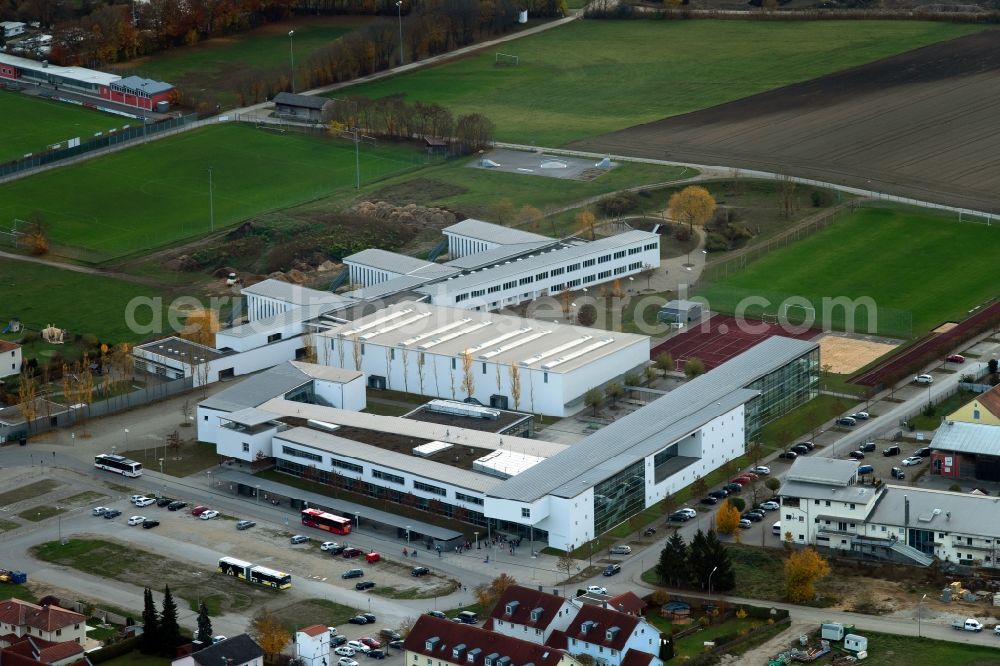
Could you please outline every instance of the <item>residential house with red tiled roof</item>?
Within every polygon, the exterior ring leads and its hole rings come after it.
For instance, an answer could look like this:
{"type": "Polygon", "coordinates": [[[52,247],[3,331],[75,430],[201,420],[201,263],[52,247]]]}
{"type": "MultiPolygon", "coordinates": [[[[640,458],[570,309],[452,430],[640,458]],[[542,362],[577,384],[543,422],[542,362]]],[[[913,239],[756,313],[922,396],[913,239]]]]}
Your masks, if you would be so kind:
{"type": "Polygon", "coordinates": [[[332,662],[330,658],[331,647],[330,642],[331,638],[330,629],[326,626],[315,624],[297,630],[295,636],[295,654],[304,662],[305,666],[329,666],[332,662]]]}
{"type": "Polygon", "coordinates": [[[576,614],[577,608],[569,599],[535,589],[513,584],[503,594],[493,609],[486,623],[485,628],[507,636],[542,644],[547,642],[553,631],[561,631],[566,629],[576,614]]]}
{"type": "Polygon", "coordinates": [[[580,666],[575,659],[561,650],[500,634],[474,626],[422,614],[407,635],[404,644],[404,666],[580,666]]]}
{"type": "Polygon", "coordinates": [[[12,633],[0,637],[0,666],[90,666],[85,657],[83,645],[73,641],[53,642],[30,636],[16,636],[12,633]]]}
{"type": "Polygon", "coordinates": [[[625,613],[638,616],[641,615],[647,604],[637,595],[631,591],[626,591],[624,593],[608,598],[606,602],[609,608],[625,613]]]}
{"type": "Polygon", "coordinates": [[[635,651],[645,653],[651,657],[645,666],[664,666],[660,656],[662,646],[660,632],[640,617],[596,605],[585,604],[581,606],[564,634],[553,637],[552,643],[558,642],[560,648],[565,640],[565,649],[572,655],[587,654],[592,656],[598,666],[624,666],[646,658],[638,656],[629,657],[629,652],[635,651]]]}
{"type": "Polygon", "coordinates": [[[20,345],[8,341],[0,340],[0,379],[20,373],[22,361],[22,350],[20,345]]]}
{"type": "Polygon", "coordinates": [[[31,636],[55,643],[73,641],[82,645],[86,635],[85,616],[75,612],[53,605],[41,606],[17,599],[8,599],[0,602],[0,635],[9,633],[18,636],[31,636]]]}

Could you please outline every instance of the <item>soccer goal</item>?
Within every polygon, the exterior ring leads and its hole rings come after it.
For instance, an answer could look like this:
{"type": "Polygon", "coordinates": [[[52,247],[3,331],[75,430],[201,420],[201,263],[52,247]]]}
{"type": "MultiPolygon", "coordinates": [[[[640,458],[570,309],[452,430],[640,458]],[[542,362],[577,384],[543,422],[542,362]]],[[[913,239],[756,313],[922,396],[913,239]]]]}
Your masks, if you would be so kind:
{"type": "Polygon", "coordinates": [[[811,321],[815,321],[815,307],[798,304],[789,304],[787,303],[782,305],[782,319],[787,322],[795,320],[800,322],[811,321]]]}
{"type": "Polygon", "coordinates": [[[495,66],[517,66],[519,63],[518,55],[506,54],[498,52],[495,55],[495,66]]]}
{"type": "Polygon", "coordinates": [[[779,318],[777,314],[762,313],[761,316],[763,322],[768,324],[775,325],[779,325],[779,318]]]}

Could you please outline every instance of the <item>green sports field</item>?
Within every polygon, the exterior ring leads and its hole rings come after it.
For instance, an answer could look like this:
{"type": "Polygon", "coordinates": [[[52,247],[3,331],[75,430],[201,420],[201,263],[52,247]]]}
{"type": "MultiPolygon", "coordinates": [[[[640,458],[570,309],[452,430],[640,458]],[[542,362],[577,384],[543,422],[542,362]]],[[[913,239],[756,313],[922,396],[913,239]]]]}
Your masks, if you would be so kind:
{"type": "Polygon", "coordinates": [[[819,21],[807,22],[599,20],[582,20],[544,33],[519,39],[482,53],[434,67],[332,93],[339,97],[356,94],[375,98],[399,93],[408,101],[438,102],[456,113],[482,112],[497,124],[497,139],[551,146],[711,106],[869,62],[935,42],[955,38],[983,28],[976,26],[910,21],[819,21]],[[495,67],[495,50],[519,56],[517,67],[495,67]]]}
{"type": "Polygon", "coordinates": [[[167,81],[186,91],[200,91],[204,94],[214,96],[224,109],[239,104],[236,87],[240,79],[252,75],[263,75],[267,79],[289,74],[291,66],[291,47],[293,42],[296,68],[304,66],[314,52],[362,24],[364,20],[360,17],[330,16],[324,17],[302,17],[280,23],[267,25],[245,33],[211,39],[191,46],[181,47],[118,65],[117,70],[122,74],[136,74],[167,81]],[[289,30],[295,30],[291,41],[288,35],[289,30]]]}
{"type": "MultiPolygon", "coordinates": [[[[971,223],[959,223],[956,218],[905,209],[871,208],[862,209],[808,238],[771,253],[728,279],[709,285],[700,292],[714,309],[731,313],[741,297],[758,295],[773,301],[791,295],[802,296],[815,304],[822,297],[872,298],[879,308],[911,311],[913,335],[921,335],[945,321],[956,321],[965,317],[968,310],[997,295],[995,280],[990,278],[995,272],[995,256],[1000,247],[1000,228],[971,223]]],[[[767,311],[775,313],[776,302],[767,311]]],[[[754,314],[759,308],[751,308],[747,314],[754,314]]]]}
{"type": "MultiPolygon", "coordinates": [[[[204,234],[210,230],[209,168],[213,179],[214,229],[220,229],[264,212],[280,209],[338,192],[353,191],[355,167],[354,145],[347,140],[260,131],[248,125],[227,124],[195,130],[67,167],[50,171],[0,186],[0,219],[25,218],[36,210],[44,215],[57,254],[95,263],[204,234]]],[[[424,163],[423,155],[413,148],[362,145],[360,153],[362,183],[371,183],[374,179],[424,163]]]]}
{"type": "Polygon", "coordinates": [[[78,137],[85,140],[96,132],[119,127],[129,123],[130,119],[72,105],[28,96],[20,93],[0,90],[0,118],[4,119],[3,140],[0,144],[0,162],[16,159],[28,153],[42,151],[52,144],[78,137]]]}

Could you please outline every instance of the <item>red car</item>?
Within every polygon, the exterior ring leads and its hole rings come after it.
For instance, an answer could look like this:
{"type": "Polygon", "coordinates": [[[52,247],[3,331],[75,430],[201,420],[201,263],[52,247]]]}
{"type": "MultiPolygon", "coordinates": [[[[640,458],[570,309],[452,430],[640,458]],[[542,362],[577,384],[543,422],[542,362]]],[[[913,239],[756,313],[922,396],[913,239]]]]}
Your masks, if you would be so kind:
{"type": "Polygon", "coordinates": [[[744,476],[754,481],[759,480],[760,476],[753,472],[746,472],[741,476],[744,476]]]}
{"type": "Polygon", "coordinates": [[[203,513],[209,510],[209,507],[200,505],[191,510],[191,516],[199,516],[203,513]]]}
{"type": "Polygon", "coordinates": [[[960,364],[965,362],[965,357],[958,354],[950,355],[945,359],[947,362],[960,364]]]}
{"type": "Polygon", "coordinates": [[[366,553],[365,558],[368,563],[374,563],[379,562],[381,558],[380,553],[376,552],[371,552],[367,554],[366,553]]]}
{"type": "Polygon", "coordinates": [[[746,476],[740,476],[731,480],[731,483],[735,483],[743,486],[751,484],[751,479],[746,476]]]}
{"type": "Polygon", "coordinates": [[[357,557],[363,554],[363,551],[357,548],[351,547],[352,548],[347,548],[342,552],[342,557],[347,558],[352,558],[357,557]]]}
{"type": "Polygon", "coordinates": [[[381,643],[374,639],[370,637],[365,637],[360,639],[360,642],[372,649],[377,649],[381,647],[381,643]]]}

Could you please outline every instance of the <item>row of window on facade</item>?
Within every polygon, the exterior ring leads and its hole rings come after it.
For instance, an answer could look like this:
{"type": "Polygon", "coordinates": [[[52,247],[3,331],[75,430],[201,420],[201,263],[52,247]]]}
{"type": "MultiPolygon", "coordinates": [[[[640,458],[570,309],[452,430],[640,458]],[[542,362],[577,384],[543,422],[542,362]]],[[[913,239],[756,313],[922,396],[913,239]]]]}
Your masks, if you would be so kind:
{"type": "MultiPolygon", "coordinates": [[[[566,273],[570,273],[580,269],[581,264],[577,263],[563,268],[557,268],[531,276],[527,276],[501,284],[456,295],[454,303],[459,303],[469,299],[510,290],[520,286],[524,286],[566,273]]],[[[549,288],[550,294],[573,288],[582,284],[588,284],[600,280],[608,279],[614,275],[621,275],[628,271],[638,271],[643,267],[643,262],[635,262],[630,264],[619,266],[613,269],[585,276],[581,279],[571,280],[565,283],[556,284],[549,288]]],[[[582,262],[582,268],[586,268],[594,265],[595,260],[591,259],[582,262]]],[[[607,255],[596,260],[597,263],[603,263],[601,259],[611,260],[611,255],[607,255]]],[[[525,298],[531,294],[524,294],[525,298]]],[[[638,247],[636,251],[642,251],[638,247]]]]}

